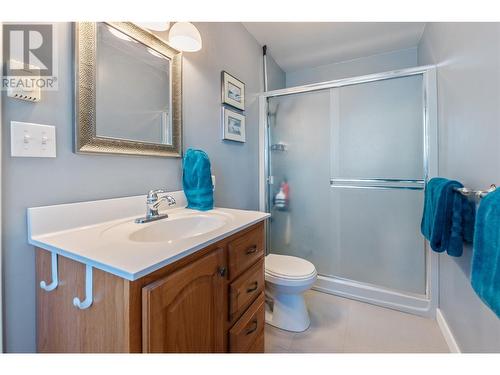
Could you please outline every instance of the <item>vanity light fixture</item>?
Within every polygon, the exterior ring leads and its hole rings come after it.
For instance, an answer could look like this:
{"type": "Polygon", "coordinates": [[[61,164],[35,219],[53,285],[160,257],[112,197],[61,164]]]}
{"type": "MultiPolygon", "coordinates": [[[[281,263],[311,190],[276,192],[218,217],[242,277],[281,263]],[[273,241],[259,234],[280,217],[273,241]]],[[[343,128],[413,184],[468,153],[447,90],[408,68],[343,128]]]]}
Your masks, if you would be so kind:
{"type": "Polygon", "coordinates": [[[170,46],[180,51],[187,52],[193,52],[201,50],[202,46],[202,41],[201,36],[198,30],[192,23],[188,22],[177,22],[170,28],[168,42],[170,46]]]}

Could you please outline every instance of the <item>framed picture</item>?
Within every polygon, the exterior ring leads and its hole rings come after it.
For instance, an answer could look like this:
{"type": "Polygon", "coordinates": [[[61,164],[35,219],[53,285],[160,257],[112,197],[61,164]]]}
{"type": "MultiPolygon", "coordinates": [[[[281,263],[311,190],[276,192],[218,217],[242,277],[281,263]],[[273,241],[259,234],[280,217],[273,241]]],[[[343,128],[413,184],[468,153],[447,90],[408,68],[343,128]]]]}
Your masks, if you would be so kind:
{"type": "Polygon", "coordinates": [[[228,140],[240,142],[245,142],[245,116],[223,105],[222,110],[222,125],[223,139],[228,140]]]}
{"type": "Polygon", "coordinates": [[[222,103],[230,105],[241,110],[245,110],[245,102],[244,104],[245,96],[245,84],[229,74],[228,72],[222,71],[222,103]]]}

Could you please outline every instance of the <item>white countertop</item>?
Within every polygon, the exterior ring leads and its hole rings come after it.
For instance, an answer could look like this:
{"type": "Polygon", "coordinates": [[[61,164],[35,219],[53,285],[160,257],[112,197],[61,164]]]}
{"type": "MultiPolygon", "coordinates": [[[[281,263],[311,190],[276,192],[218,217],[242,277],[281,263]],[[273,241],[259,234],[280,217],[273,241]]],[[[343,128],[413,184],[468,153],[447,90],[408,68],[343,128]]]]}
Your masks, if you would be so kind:
{"type": "Polygon", "coordinates": [[[145,224],[137,224],[133,222],[137,217],[144,216],[146,196],[139,196],[32,208],[28,208],[28,240],[30,244],[102,270],[132,281],[144,276],[175,261],[269,217],[268,213],[253,211],[219,208],[203,212],[183,208],[186,204],[184,193],[182,191],[169,193],[177,200],[176,206],[160,212],[169,212],[169,218],[145,224]],[[138,242],[130,239],[130,231],[141,229],[174,218],[190,217],[194,215],[224,219],[225,225],[203,234],[190,236],[173,241],[169,240],[154,242],[138,242]]]}

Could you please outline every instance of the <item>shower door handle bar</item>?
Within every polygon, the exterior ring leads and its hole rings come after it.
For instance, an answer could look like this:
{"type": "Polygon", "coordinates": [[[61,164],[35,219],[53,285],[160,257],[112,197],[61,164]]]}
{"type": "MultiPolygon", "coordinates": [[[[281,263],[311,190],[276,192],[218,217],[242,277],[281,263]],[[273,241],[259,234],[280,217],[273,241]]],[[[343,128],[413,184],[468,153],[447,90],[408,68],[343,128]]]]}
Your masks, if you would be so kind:
{"type": "Polygon", "coordinates": [[[408,186],[386,185],[341,185],[331,184],[330,186],[334,188],[342,188],[363,189],[369,189],[390,190],[394,189],[415,190],[424,190],[424,186],[408,186]]]}
{"type": "Polygon", "coordinates": [[[411,183],[420,184],[424,185],[425,181],[424,179],[404,179],[384,178],[380,178],[358,179],[351,179],[335,178],[331,178],[330,180],[330,184],[339,183],[350,183],[361,182],[363,183],[368,182],[372,182],[376,183],[381,182],[404,183],[411,183]]]}
{"type": "Polygon", "coordinates": [[[355,179],[354,179],[330,178],[330,187],[341,188],[366,189],[374,189],[385,190],[392,189],[415,190],[423,190],[425,186],[425,180],[421,179],[406,179],[384,178],[355,179]]]}

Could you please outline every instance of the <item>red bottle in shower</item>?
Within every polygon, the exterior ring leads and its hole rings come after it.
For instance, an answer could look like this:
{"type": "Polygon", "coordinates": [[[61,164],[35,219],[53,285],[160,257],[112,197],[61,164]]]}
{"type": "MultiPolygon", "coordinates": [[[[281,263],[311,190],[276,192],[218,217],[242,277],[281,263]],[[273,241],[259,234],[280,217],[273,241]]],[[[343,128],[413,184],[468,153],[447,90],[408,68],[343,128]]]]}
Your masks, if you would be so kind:
{"type": "Polygon", "coordinates": [[[289,199],[289,185],[287,181],[288,180],[284,180],[281,186],[282,189],[284,193],[285,197],[286,204],[288,207],[289,199]]]}

